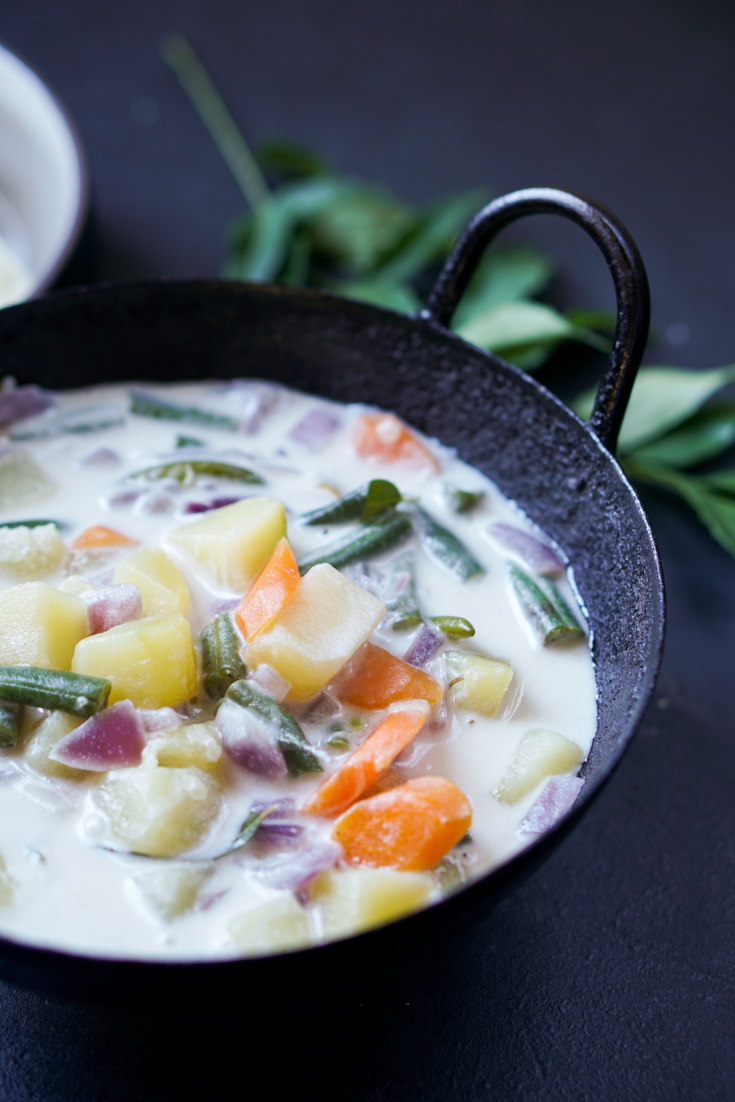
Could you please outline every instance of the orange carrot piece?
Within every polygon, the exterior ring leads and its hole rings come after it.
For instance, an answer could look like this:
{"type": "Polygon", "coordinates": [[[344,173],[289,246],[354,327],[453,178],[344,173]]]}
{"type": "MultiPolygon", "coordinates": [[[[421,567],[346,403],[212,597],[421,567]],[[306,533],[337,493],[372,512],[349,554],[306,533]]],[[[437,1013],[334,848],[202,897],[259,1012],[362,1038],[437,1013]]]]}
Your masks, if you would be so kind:
{"type": "Polygon", "coordinates": [[[245,638],[249,641],[277,615],[293,595],[300,580],[299,570],[287,539],[283,537],[278,543],[266,564],[246,595],[242,598],[235,612],[235,619],[245,638]]]}
{"type": "Polygon", "coordinates": [[[423,711],[405,709],[392,713],[372,732],[361,746],[333,773],[328,776],[317,791],[310,796],[302,807],[303,813],[319,815],[329,818],[335,818],[357,801],[416,735],[423,725],[426,717],[423,711]]]}
{"type": "Polygon", "coordinates": [[[346,812],[335,825],[331,836],[343,847],[346,860],[350,864],[418,871],[431,869],[466,833],[472,821],[471,807],[467,798],[452,781],[439,777],[421,777],[357,803],[346,812]]]}
{"type": "Polygon", "coordinates": [[[421,440],[398,417],[390,413],[365,414],[356,422],[354,438],[355,448],[359,456],[366,459],[372,458],[384,463],[402,462],[413,467],[431,466],[438,472],[440,468],[437,459],[421,440]]]}
{"type": "Polygon", "coordinates": [[[103,525],[96,525],[82,531],[70,545],[73,550],[108,547],[138,545],[139,541],[130,538],[113,529],[103,525]]]}
{"type": "Polygon", "coordinates": [[[442,685],[425,672],[408,664],[380,647],[368,642],[357,653],[354,659],[338,676],[332,687],[332,693],[344,704],[367,709],[379,709],[402,700],[425,699],[433,709],[443,695],[442,685]]]}

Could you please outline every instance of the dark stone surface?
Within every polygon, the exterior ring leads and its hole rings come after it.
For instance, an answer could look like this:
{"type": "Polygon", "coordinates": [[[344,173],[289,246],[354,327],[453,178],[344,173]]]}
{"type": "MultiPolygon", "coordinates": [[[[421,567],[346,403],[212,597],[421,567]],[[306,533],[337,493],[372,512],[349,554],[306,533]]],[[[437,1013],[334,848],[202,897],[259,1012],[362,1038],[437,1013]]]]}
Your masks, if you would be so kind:
{"type": "MultiPolygon", "coordinates": [[[[0,39],[41,68],[75,114],[91,154],[103,275],[213,275],[218,269],[227,222],[243,208],[236,188],[157,53],[158,36],[178,28],[194,39],[251,138],[281,134],[317,144],[344,169],[374,177],[415,200],[486,182],[495,192],[536,184],[567,186],[597,196],[630,227],[648,268],[659,344],[654,359],[705,367],[732,360],[735,25],[733,8],[715,0],[569,0],[465,0],[451,7],[436,0],[360,3],[132,0],[114,7],[85,0],[5,0],[0,11],[0,39]]],[[[283,991],[282,1013],[244,1031],[239,1012],[250,992],[236,989],[227,1005],[185,1005],[165,1013],[92,1008],[0,986],[0,1097],[10,1100],[180,1100],[224,1093],[234,1075],[239,1090],[253,1092],[264,1069],[270,1090],[369,1100],[731,1099],[734,1090],[735,748],[732,727],[732,656],[735,650],[735,566],[680,505],[660,495],[644,497],[662,552],[670,605],[666,653],[657,695],[623,763],[582,823],[544,867],[472,929],[412,962],[390,961],[377,976],[355,976],[355,997],[333,1001],[321,991],[323,1015],[313,1014],[311,991],[283,991]]],[[[542,222],[510,232],[552,247],[565,268],[558,290],[568,303],[613,304],[604,264],[579,231],[542,222]]]]}

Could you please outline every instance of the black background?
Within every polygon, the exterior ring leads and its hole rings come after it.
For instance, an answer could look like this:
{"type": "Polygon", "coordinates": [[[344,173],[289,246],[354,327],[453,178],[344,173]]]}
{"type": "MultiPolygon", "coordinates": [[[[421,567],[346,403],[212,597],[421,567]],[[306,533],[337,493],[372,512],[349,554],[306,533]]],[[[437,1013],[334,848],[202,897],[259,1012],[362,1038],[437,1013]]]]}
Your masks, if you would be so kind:
{"type": "MultiPolygon", "coordinates": [[[[648,361],[706,367],[734,360],[735,216],[733,207],[735,84],[735,8],[712,0],[460,0],[241,2],[2,0],[0,39],[41,71],[75,116],[91,162],[101,277],[214,275],[220,267],[227,224],[244,208],[238,190],[157,49],[161,34],[180,30],[194,42],[250,140],[284,136],[314,145],[346,172],[371,178],[416,201],[482,184],[493,194],[538,183],[584,190],[612,208],[634,234],[650,273],[655,334],[648,361]]],[[[730,1099],[734,1096],[735,736],[732,719],[735,618],[735,565],[678,502],[648,492],[643,498],[660,544],[667,583],[670,624],[661,679],[646,720],[620,768],[580,826],[543,869],[468,933],[378,977],[355,976],[355,999],[330,1005],[315,1019],[309,991],[283,991],[280,1012],[253,1022],[252,992],[235,990],[224,1004],[135,1012],[77,1005],[0,985],[0,1098],[11,1100],[164,1100],[219,1097],[229,1088],[248,1098],[298,1096],[398,1102],[492,1099],[730,1099]]],[[[553,292],[565,304],[613,306],[609,277],[593,246],[573,227],[539,219],[514,232],[553,251],[562,268],[553,292]]]]}

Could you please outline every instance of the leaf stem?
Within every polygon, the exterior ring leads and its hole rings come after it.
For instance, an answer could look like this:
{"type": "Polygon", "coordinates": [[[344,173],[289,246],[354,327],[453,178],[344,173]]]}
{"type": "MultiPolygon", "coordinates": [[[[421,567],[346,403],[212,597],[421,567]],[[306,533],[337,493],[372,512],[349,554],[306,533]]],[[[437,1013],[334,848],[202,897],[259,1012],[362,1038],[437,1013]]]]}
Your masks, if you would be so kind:
{"type": "Polygon", "coordinates": [[[264,177],[249,147],[207,71],[190,43],[182,35],[171,35],[162,40],[160,48],[163,57],[178,78],[211,137],[227,164],[251,209],[255,208],[270,198],[270,193],[264,177]]]}

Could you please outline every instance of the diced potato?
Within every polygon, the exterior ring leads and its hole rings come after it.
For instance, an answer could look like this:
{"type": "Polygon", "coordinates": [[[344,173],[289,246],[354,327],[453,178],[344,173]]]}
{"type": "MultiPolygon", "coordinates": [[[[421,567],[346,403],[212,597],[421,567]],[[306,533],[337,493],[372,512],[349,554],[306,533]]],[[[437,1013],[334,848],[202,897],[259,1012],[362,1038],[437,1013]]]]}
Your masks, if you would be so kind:
{"type": "Polygon", "coordinates": [[[308,913],[289,892],[268,901],[232,919],[228,927],[228,940],[230,946],[245,955],[262,955],[301,948],[313,942],[308,913]]]}
{"type": "Polygon", "coordinates": [[[149,548],[139,551],[118,562],[115,567],[113,579],[114,584],[133,584],[141,591],[144,617],[170,613],[178,613],[185,617],[189,607],[189,592],[182,574],[166,553],[157,548],[149,548]]]}
{"type": "Polygon", "coordinates": [[[108,704],[129,698],[136,707],[152,709],[175,705],[193,696],[197,689],[196,662],[190,627],[182,615],[168,614],[122,624],[83,640],[77,645],[71,666],[74,672],[109,679],[113,687],[108,704]]]}
{"type": "Polygon", "coordinates": [[[292,685],[288,700],[308,700],[327,684],[367,639],[386,614],[386,606],[378,598],[366,591],[328,564],[320,564],[311,568],[301,580],[294,594],[268,628],[258,634],[246,649],[246,661],[250,666],[269,665],[292,685]]]}
{"type": "Polygon", "coordinates": [[[42,575],[58,568],[63,560],[66,551],[64,543],[56,526],[52,523],[35,527],[19,526],[15,527],[0,527],[0,567],[18,576],[28,579],[42,575]]]}
{"type": "Polygon", "coordinates": [[[197,844],[218,812],[220,800],[220,786],[211,773],[195,768],[171,768],[143,765],[110,772],[94,792],[95,803],[108,818],[114,835],[134,852],[156,857],[177,856],[197,844]]]}
{"type": "Polygon", "coordinates": [[[244,593],[273,551],[278,541],[286,535],[285,511],[282,503],[274,499],[258,497],[245,499],[234,504],[213,510],[200,520],[181,526],[170,533],[171,542],[194,558],[221,585],[236,593],[244,593]]]}
{"type": "Polygon", "coordinates": [[[41,500],[51,495],[57,488],[29,452],[21,448],[6,451],[0,458],[0,509],[41,500]]]}
{"type": "Polygon", "coordinates": [[[0,665],[29,665],[69,671],[75,647],[88,634],[87,605],[79,597],[56,590],[44,582],[36,581],[13,586],[0,592],[0,665]]]}
{"type": "Polygon", "coordinates": [[[0,856],[0,906],[7,906],[13,903],[15,889],[15,883],[8,873],[6,869],[4,860],[0,856]]]}
{"type": "Polygon", "coordinates": [[[82,719],[61,711],[53,711],[33,730],[25,748],[25,757],[28,764],[37,771],[48,776],[69,779],[83,779],[90,776],[90,772],[77,769],[52,760],[48,756],[58,742],[82,723],[82,719]]]}
{"type": "Polygon", "coordinates": [[[153,735],[144,751],[143,762],[169,767],[198,766],[204,768],[211,767],[221,759],[222,751],[220,737],[213,723],[207,722],[176,727],[153,735]]]}
{"type": "Polygon", "coordinates": [[[457,707],[490,716],[496,711],[513,677],[513,670],[509,663],[481,655],[458,651],[449,651],[446,655],[447,664],[451,674],[450,679],[462,677],[451,688],[451,698],[457,707]]]}
{"type": "Polygon", "coordinates": [[[156,916],[169,921],[185,913],[193,907],[201,889],[213,870],[208,865],[181,864],[172,866],[159,867],[135,877],[134,881],[147,905],[156,916]]]}
{"type": "Polygon", "coordinates": [[[515,803],[546,777],[576,771],[584,759],[584,753],[578,745],[560,733],[542,729],[534,729],[527,732],[521,742],[511,767],[507,770],[494,794],[499,801],[509,804],[515,803]]]}
{"type": "Polygon", "coordinates": [[[79,574],[71,574],[60,584],[60,591],[80,597],[84,594],[92,593],[97,587],[79,574]]]}
{"type": "Polygon", "coordinates": [[[430,875],[420,872],[403,872],[387,868],[373,869],[362,868],[348,870],[330,869],[320,874],[313,883],[311,890],[312,901],[319,906],[323,933],[326,938],[344,937],[390,921],[416,910],[425,905],[434,889],[434,881],[430,875]]]}

